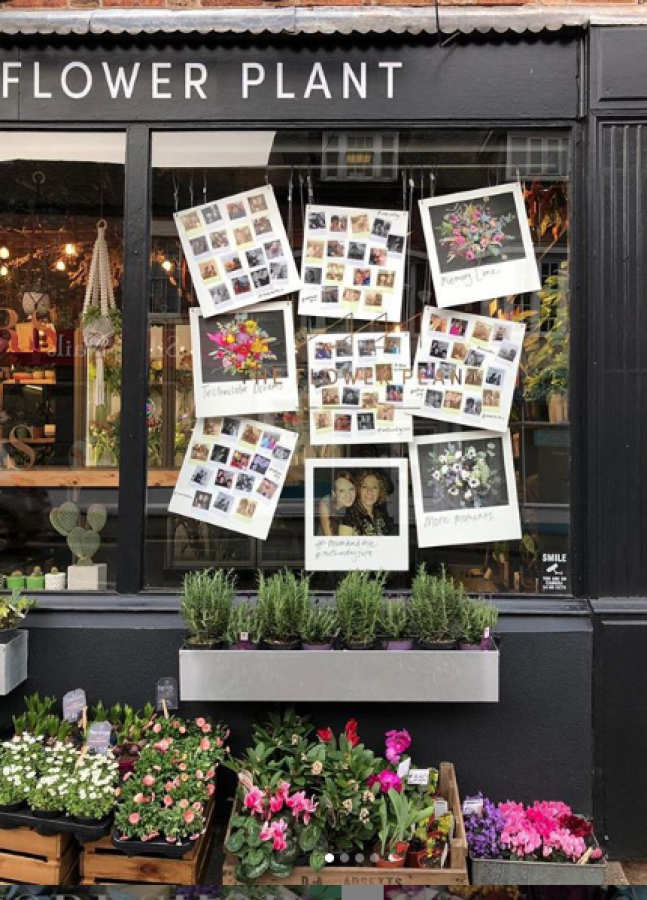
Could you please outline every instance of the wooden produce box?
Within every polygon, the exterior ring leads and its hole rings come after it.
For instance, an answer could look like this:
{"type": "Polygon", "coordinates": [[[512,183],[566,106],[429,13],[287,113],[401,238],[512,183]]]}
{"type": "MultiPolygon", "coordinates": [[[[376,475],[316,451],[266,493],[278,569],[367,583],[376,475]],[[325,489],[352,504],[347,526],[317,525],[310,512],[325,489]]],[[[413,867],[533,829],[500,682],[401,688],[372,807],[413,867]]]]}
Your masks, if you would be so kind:
{"type": "Polygon", "coordinates": [[[64,833],[51,836],[42,836],[30,828],[23,827],[12,829],[0,829],[0,883],[19,883],[39,885],[73,885],[78,883],[78,870],[79,846],[73,835],[64,833]]]}
{"type": "MultiPolygon", "coordinates": [[[[337,866],[326,866],[321,872],[315,872],[306,867],[295,867],[290,877],[280,879],[268,874],[263,875],[256,883],[263,884],[306,885],[368,885],[372,884],[417,885],[469,885],[467,865],[467,846],[459,791],[453,763],[440,763],[439,793],[447,800],[455,818],[455,833],[450,845],[449,865],[442,868],[426,868],[422,869],[406,868],[378,868],[372,865],[347,867],[337,866]]],[[[236,885],[235,874],[237,858],[232,854],[226,853],[223,874],[223,885],[236,885]]],[[[232,816],[237,812],[235,807],[232,816]]]]}
{"type": "Polygon", "coordinates": [[[110,883],[132,883],[197,885],[204,884],[213,849],[214,831],[215,803],[213,799],[209,803],[206,819],[206,831],[195,843],[192,849],[181,859],[172,859],[155,856],[129,856],[114,847],[110,836],[93,843],[84,844],[81,859],[81,885],[96,885],[110,883]]]}

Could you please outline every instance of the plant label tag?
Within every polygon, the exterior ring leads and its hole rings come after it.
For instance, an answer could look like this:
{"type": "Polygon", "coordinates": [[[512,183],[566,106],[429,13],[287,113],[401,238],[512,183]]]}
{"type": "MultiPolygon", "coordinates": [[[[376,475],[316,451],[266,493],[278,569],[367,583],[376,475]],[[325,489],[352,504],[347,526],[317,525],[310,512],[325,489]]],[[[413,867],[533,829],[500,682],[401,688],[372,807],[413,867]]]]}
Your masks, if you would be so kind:
{"type": "Polygon", "coordinates": [[[166,677],[158,680],[156,687],[156,707],[157,711],[163,711],[165,702],[167,710],[177,710],[179,705],[178,696],[178,684],[176,679],[172,677],[166,677]]]}
{"type": "Polygon", "coordinates": [[[239,633],[239,640],[242,642],[248,642],[249,640],[249,633],[245,631],[239,633]]]}
{"type": "Polygon", "coordinates": [[[86,692],[82,689],[76,689],[65,694],[63,698],[63,716],[65,720],[70,723],[77,723],[82,719],[83,711],[87,707],[86,692]]]}
{"type": "Polygon", "coordinates": [[[445,844],[442,853],[440,863],[440,867],[443,868],[445,867],[449,851],[449,844],[445,844]]]}
{"type": "Polygon", "coordinates": [[[434,798],[434,805],[435,817],[437,818],[448,813],[449,809],[447,800],[441,797],[436,797],[438,798],[434,798]]]}
{"type": "Polygon", "coordinates": [[[472,798],[468,797],[463,801],[463,815],[466,816],[476,814],[480,816],[483,812],[483,799],[476,797],[472,798]]]}
{"type": "MultiPolygon", "coordinates": [[[[414,785],[427,786],[429,783],[429,769],[412,769],[409,773],[407,783],[409,785],[414,785]]],[[[435,801],[436,809],[437,811],[437,801],[435,801]]]]}
{"type": "Polygon", "coordinates": [[[404,781],[408,777],[411,765],[411,758],[407,757],[405,760],[401,761],[398,767],[397,774],[400,779],[404,781]]]}
{"type": "Polygon", "coordinates": [[[92,724],[89,729],[87,743],[89,750],[101,755],[106,755],[110,748],[112,728],[110,722],[98,722],[92,724]]]}

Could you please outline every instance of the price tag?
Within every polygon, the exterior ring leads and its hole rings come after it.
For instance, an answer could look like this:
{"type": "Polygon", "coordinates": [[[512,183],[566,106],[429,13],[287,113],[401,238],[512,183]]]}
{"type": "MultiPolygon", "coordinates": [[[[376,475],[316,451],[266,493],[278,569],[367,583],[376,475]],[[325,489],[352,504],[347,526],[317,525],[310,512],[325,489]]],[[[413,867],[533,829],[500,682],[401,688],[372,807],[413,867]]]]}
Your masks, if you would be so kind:
{"type": "Polygon", "coordinates": [[[242,642],[248,642],[249,640],[249,633],[245,631],[239,633],[239,640],[242,642]]]}
{"type": "Polygon", "coordinates": [[[436,818],[446,814],[449,810],[448,803],[443,797],[438,797],[434,798],[435,814],[436,818]]]}
{"type": "Polygon", "coordinates": [[[110,722],[98,722],[92,724],[89,729],[87,743],[89,750],[101,755],[107,755],[111,742],[111,734],[112,730],[110,722]]]}
{"type": "Polygon", "coordinates": [[[407,757],[405,760],[401,761],[398,767],[397,774],[400,779],[404,781],[408,777],[411,765],[411,758],[407,757]]]}
{"type": "Polygon", "coordinates": [[[156,687],[156,707],[157,711],[163,711],[164,707],[164,701],[167,710],[177,710],[179,705],[178,698],[178,688],[177,679],[170,677],[166,677],[158,680],[156,687]]]}
{"type": "Polygon", "coordinates": [[[408,775],[407,785],[412,785],[427,786],[429,783],[429,769],[411,769],[408,775]]]}
{"type": "Polygon", "coordinates": [[[482,815],[483,811],[483,799],[476,797],[472,798],[466,797],[463,803],[463,815],[467,816],[475,814],[482,815]]]}
{"type": "Polygon", "coordinates": [[[63,718],[70,723],[78,723],[81,719],[83,715],[83,710],[87,707],[86,694],[83,689],[76,689],[65,694],[63,698],[63,718]]]}
{"type": "Polygon", "coordinates": [[[440,868],[444,868],[446,863],[449,851],[449,844],[445,844],[442,853],[440,863],[440,868]]]}

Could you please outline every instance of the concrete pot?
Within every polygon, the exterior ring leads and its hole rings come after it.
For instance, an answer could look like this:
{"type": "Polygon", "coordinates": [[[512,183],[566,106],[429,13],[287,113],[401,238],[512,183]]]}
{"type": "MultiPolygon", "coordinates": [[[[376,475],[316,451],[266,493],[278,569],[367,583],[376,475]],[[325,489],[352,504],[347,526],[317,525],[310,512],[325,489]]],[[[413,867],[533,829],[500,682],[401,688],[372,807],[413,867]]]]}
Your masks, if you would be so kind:
{"type": "Polygon", "coordinates": [[[86,566],[75,565],[68,567],[67,573],[68,579],[68,590],[89,591],[105,590],[107,585],[107,565],[103,563],[86,566]]]}
{"type": "Polygon", "coordinates": [[[573,863],[558,863],[505,860],[486,860],[472,859],[472,884],[503,885],[604,885],[606,870],[606,861],[581,865],[573,863]]]}

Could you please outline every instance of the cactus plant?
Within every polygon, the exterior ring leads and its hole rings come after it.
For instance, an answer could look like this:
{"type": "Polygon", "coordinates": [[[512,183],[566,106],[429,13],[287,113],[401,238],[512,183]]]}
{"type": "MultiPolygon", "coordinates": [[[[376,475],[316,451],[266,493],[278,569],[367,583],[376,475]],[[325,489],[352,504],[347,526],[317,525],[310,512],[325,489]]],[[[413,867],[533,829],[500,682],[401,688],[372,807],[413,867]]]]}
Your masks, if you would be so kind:
{"type": "Polygon", "coordinates": [[[69,548],[77,560],[77,565],[82,566],[92,565],[92,559],[98,551],[101,543],[100,532],[105,526],[107,519],[107,513],[106,508],[98,504],[91,505],[88,509],[83,524],[83,517],[77,505],[68,501],[51,511],[50,520],[52,525],[58,533],[66,537],[69,548]]]}

